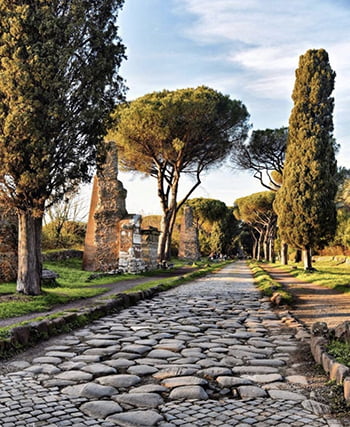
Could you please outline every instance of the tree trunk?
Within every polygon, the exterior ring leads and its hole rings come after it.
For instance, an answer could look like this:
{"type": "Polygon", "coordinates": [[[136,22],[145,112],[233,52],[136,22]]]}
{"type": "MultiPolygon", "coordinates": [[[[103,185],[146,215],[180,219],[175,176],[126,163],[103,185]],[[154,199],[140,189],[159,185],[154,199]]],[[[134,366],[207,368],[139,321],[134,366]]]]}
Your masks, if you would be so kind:
{"type": "Polygon", "coordinates": [[[17,289],[18,292],[28,295],[39,295],[41,292],[41,276],[42,270],[41,247],[42,223],[42,218],[33,217],[28,211],[21,211],[18,215],[19,224],[18,237],[18,266],[17,289]]]}
{"type": "Polygon", "coordinates": [[[302,254],[304,266],[304,270],[312,271],[313,270],[312,263],[312,259],[311,248],[307,247],[302,250],[302,254]]]}
{"type": "Polygon", "coordinates": [[[282,242],[281,245],[281,263],[284,265],[288,265],[288,244],[284,242],[282,242]]]}
{"type": "Polygon", "coordinates": [[[167,255],[166,253],[169,240],[170,224],[170,213],[169,211],[165,213],[164,213],[161,220],[161,224],[160,229],[161,227],[161,233],[159,238],[158,249],[158,262],[162,262],[162,261],[167,259],[167,255]]]}
{"type": "Polygon", "coordinates": [[[271,237],[269,241],[269,261],[273,263],[275,263],[275,254],[274,243],[274,239],[271,237]]]}
{"type": "Polygon", "coordinates": [[[299,249],[296,250],[295,259],[295,263],[297,263],[301,262],[303,258],[302,255],[302,251],[299,249]]]}

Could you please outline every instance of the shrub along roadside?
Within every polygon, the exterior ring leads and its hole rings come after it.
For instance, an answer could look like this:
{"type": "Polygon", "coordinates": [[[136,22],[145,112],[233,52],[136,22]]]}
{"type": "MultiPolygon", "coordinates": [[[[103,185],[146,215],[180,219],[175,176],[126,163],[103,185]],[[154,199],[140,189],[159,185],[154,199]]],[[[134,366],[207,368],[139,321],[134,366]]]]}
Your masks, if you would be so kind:
{"type": "Polygon", "coordinates": [[[254,277],[254,282],[257,287],[265,296],[272,297],[277,293],[280,295],[281,300],[280,304],[285,304],[290,305],[292,301],[292,295],[283,289],[283,286],[278,282],[273,279],[263,268],[259,262],[252,260],[248,262],[254,277]]]}

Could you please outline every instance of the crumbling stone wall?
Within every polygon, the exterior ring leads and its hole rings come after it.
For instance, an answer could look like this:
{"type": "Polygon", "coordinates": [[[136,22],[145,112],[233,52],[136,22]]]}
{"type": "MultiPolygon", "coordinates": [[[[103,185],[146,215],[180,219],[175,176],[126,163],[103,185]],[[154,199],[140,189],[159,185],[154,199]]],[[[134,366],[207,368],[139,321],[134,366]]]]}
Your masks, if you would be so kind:
{"type": "Polygon", "coordinates": [[[111,143],[105,163],[94,179],[89,216],[86,235],[83,259],[83,269],[89,271],[120,271],[132,273],[136,273],[157,267],[157,252],[159,232],[155,229],[153,231],[141,229],[142,216],[138,215],[129,215],[126,210],[125,203],[127,193],[122,184],[118,179],[118,163],[116,145],[111,143]]]}
{"type": "Polygon", "coordinates": [[[122,184],[118,179],[118,165],[117,150],[114,143],[110,143],[109,149],[105,163],[94,179],[90,209],[84,248],[83,265],[84,270],[91,271],[109,271],[118,269],[119,247],[119,221],[127,215],[125,203],[127,193],[122,184]]]}
{"type": "Polygon", "coordinates": [[[199,250],[199,246],[198,231],[194,223],[192,207],[188,206],[184,206],[183,215],[181,223],[180,231],[179,248],[179,257],[181,258],[196,261],[194,260],[199,260],[201,255],[199,250]]]}
{"type": "Polygon", "coordinates": [[[10,212],[3,208],[0,208],[0,282],[8,282],[16,280],[17,276],[18,260],[18,222],[17,215],[10,212]]]}

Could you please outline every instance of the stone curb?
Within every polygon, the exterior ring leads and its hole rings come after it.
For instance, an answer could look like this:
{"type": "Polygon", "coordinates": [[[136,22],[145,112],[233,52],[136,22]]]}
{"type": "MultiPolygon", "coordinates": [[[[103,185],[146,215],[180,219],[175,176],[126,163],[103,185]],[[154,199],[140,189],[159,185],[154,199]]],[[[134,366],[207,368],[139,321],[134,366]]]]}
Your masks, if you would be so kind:
{"type": "Polygon", "coordinates": [[[4,338],[0,339],[0,360],[6,359],[22,350],[33,346],[52,337],[72,330],[83,326],[93,321],[110,314],[117,312],[134,305],[141,300],[151,298],[157,294],[167,289],[165,285],[160,284],[152,288],[142,291],[127,293],[121,293],[111,296],[107,299],[98,299],[91,305],[77,311],[64,311],[54,318],[30,322],[27,324],[15,327],[11,329],[9,338],[4,338]]]}
{"type": "Polygon", "coordinates": [[[343,394],[345,399],[347,403],[350,403],[350,368],[338,362],[330,355],[326,352],[326,348],[328,344],[328,339],[323,336],[312,336],[310,342],[311,351],[314,358],[315,362],[322,366],[324,370],[328,375],[330,379],[334,381],[339,385],[343,385],[343,394]]]}

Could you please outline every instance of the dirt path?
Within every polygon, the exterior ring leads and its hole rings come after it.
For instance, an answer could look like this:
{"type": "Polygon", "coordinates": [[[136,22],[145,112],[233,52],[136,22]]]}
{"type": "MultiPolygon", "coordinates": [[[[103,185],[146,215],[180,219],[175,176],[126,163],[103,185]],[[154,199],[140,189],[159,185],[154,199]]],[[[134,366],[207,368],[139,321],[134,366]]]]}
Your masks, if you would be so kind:
{"type": "Polygon", "coordinates": [[[0,319],[0,327],[5,327],[13,324],[31,320],[38,317],[51,315],[55,313],[87,306],[94,303],[95,300],[110,295],[114,295],[130,289],[138,285],[159,279],[180,276],[189,273],[197,269],[193,267],[185,267],[183,268],[176,268],[168,271],[164,271],[164,274],[158,274],[152,277],[152,276],[135,279],[130,279],[113,283],[98,285],[91,287],[99,287],[108,288],[109,290],[97,296],[78,300],[65,304],[61,304],[46,311],[29,313],[28,314],[16,317],[4,319],[0,319]]]}
{"type": "Polygon", "coordinates": [[[294,302],[291,311],[296,318],[307,326],[311,326],[313,322],[321,321],[326,322],[330,328],[346,320],[350,320],[350,294],[343,294],[338,291],[302,281],[294,277],[288,273],[272,265],[264,265],[264,269],[270,274],[273,279],[281,283],[294,297],[294,302]]]}

